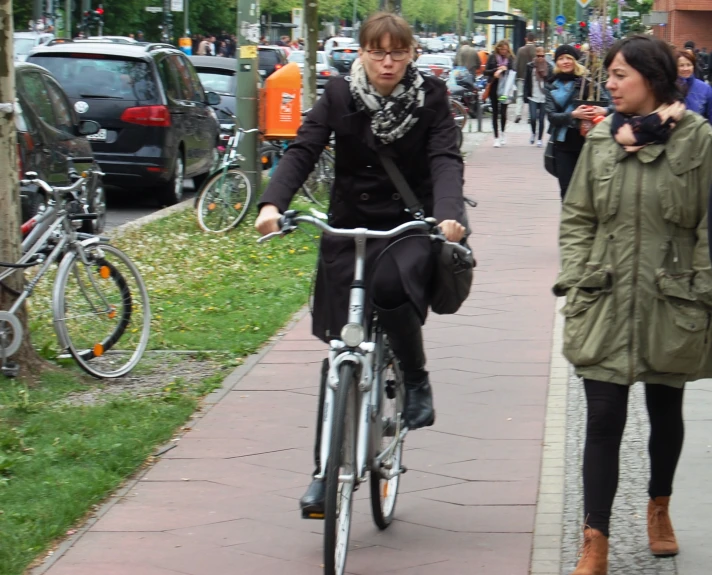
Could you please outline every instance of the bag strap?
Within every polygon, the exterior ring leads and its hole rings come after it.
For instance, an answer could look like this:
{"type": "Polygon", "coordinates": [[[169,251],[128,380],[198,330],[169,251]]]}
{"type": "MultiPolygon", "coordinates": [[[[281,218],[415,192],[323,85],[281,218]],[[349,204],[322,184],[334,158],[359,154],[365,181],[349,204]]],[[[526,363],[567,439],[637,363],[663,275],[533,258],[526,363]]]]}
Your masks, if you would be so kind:
{"type": "Polygon", "coordinates": [[[416,219],[421,220],[425,217],[423,206],[413,192],[402,174],[391,157],[384,154],[382,154],[380,158],[382,164],[389,177],[401,196],[406,206],[407,211],[416,219]]]}

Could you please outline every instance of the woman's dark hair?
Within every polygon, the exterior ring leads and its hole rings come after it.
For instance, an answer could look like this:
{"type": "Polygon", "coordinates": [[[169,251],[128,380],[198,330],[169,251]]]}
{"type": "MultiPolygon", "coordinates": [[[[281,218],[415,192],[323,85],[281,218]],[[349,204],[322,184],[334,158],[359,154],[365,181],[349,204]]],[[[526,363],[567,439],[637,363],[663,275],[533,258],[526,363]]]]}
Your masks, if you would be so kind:
{"type": "Polygon", "coordinates": [[[390,36],[391,45],[395,48],[400,49],[408,49],[414,47],[415,43],[412,30],[406,20],[395,14],[388,12],[378,12],[368,17],[361,27],[359,35],[359,43],[362,50],[381,48],[381,42],[386,35],[390,36]]]}
{"type": "Polygon", "coordinates": [[[658,103],[663,104],[669,104],[681,99],[677,79],[677,62],[672,51],[667,43],[654,37],[645,35],[636,35],[616,42],[608,52],[604,61],[604,67],[608,70],[616,56],[620,53],[628,64],[642,75],[648,83],[658,103]]]}

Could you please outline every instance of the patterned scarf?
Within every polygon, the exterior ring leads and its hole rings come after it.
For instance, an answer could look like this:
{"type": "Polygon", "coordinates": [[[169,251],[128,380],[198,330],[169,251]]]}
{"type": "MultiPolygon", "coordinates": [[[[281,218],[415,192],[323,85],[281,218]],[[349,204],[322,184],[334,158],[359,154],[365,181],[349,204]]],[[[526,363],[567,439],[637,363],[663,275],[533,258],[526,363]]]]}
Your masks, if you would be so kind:
{"type": "Polygon", "coordinates": [[[416,109],[423,106],[425,98],[424,81],[412,60],[407,66],[404,77],[389,96],[383,96],[379,94],[369,81],[364,67],[359,57],[354,61],[350,73],[351,78],[350,89],[358,110],[365,110],[371,118],[371,128],[375,136],[384,144],[389,144],[405,135],[419,119],[413,115],[416,109]]]}
{"type": "Polygon", "coordinates": [[[618,144],[629,153],[635,153],[647,145],[656,144],[663,144],[667,142],[677,123],[684,115],[686,108],[684,104],[679,101],[669,105],[663,105],[649,115],[643,116],[627,116],[617,112],[613,116],[611,127],[611,133],[618,144]]]}

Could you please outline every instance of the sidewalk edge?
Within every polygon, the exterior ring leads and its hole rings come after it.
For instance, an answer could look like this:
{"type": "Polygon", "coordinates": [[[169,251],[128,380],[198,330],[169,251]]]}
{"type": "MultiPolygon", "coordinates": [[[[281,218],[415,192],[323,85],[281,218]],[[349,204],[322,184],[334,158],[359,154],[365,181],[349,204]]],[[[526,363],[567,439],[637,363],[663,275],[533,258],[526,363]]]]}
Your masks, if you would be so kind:
{"type": "MultiPolygon", "coordinates": [[[[183,426],[183,428],[192,428],[201,419],[222,399],[237,386],[240,382],[283,337],[300,321],[309,313],[308,305],[303,307],[292,315],[288,322],[267,341],[259,351],[247,357],[244,363],[236,368],[224,378],[220,388],[207,395],[202,401],[202,407],[197,410],[183,426]]],[[[152,463],[125,480],[116,490],[107,496],[104,502],[99,505],[99,509],[80,526],[75,533],[65,538],[56,548],[49,551],[38,565],[28,568],[27,575],[43,575],[93,527],[106,513],[135,487],[153,467],[152,463]]],[[[152,456],[157,458],[177,446],[176,440],[186,433],[180,432],[153,452],[152,456]]]]}
{"type": "Polygon", "coordinates": [[[559,312],[565,302],[565,298],[559,298],[556,303],[551,358],[551,362],[540,481],[537,501],[530,571],[530,575],[561,575],[561,552],[563,536],[563,521],[565,482],[565,455],[567,400],[567,389],[569,378],[569,366],[562,354],[564,319],[559,312]]]}

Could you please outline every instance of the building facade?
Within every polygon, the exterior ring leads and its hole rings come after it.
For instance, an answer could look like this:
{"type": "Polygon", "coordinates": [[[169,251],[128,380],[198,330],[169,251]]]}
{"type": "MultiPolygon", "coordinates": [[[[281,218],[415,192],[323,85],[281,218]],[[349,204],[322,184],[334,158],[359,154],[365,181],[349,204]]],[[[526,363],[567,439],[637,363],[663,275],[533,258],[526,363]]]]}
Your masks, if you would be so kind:
{"type": "Polygon", "coordinates": [[[653,27],[654,35],[665,40],[682,49],[685,42],[691,40],[695,42],[697,48],[707,47],[709,52],[712,47],[712,0],[655,0],[653,10],[668,13],[668,21],[666,25],[653,27]]]}

